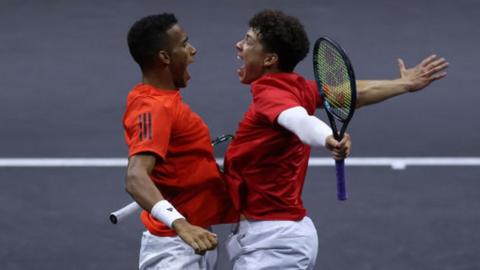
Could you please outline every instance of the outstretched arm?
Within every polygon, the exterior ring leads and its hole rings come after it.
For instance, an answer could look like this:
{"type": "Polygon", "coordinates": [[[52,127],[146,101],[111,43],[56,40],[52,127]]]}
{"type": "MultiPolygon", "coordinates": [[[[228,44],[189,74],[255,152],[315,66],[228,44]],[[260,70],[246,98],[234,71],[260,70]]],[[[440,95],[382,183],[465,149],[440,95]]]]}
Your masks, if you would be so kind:
{"type": "Polygon", "coordinates": [[[406,69],[405,65],[402,59],[398,59],[398,61],[400,72],[400,78],[392,80],[357,80],[357,108],[377,103],[401,94],[418,91],[425,88],[434,81],[444,78],[447,74],[445,71],[448,66],[448,62],[446,60],[435,55],[431,55],[425,59],[413,68],[406,69]]]}

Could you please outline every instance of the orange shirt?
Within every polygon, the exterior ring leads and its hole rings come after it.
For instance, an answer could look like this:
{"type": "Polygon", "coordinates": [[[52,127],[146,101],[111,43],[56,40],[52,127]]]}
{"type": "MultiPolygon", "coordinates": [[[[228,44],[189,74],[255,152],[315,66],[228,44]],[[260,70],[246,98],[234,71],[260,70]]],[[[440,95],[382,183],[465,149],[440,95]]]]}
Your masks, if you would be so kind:
{"type": "MultiPolygon", "coordinates": [[[[190,223],[198,226],[207,227],[214,224],[234,222],[237,218],[227,194],[226,187],[214,158],[208,127],[198,115],[191,111],[188,105],[183,103],[179,90],[161,90],[145,84],[138,84],[129,94],[127,100],[127,106],[123,121],[126,141],[129,151],[129,157],[146,152],[152,153],[157,156],[157,161],[150,177],[162,194],[190,223]]],[[[146,228],[153,234],[160,236],[175,236],[175,232],[153,217],[147,211],[142,211],[141,218],[146,228]]]]}

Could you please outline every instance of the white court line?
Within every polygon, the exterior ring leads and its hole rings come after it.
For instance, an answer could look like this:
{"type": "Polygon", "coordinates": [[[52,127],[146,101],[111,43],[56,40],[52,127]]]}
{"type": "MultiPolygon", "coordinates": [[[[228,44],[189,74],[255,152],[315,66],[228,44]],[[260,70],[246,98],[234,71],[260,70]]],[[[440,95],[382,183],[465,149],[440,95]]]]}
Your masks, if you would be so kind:
{"type": "MultiPolygon", "coordinates": [[[[345,159],[346,166],[362,166],[366,167],[371,166],[389,166],[393,169],[404,169],[408,166],[480,166],[480,157],[425,157],[421,158],[417,157],[406,157],[402,158],[384,157],[360,158],[352,158],[345,159]]],[[[334,161],[330,158],[310,158],[309,166],[334,166],[334,161]]]]}
{"type": "Polygon", "coordinates": [[[0,167],[125,167],[127,164],[127,159],[123,158],[0,158],[0,167]]]}
{"type": "MultiPolygon", "coordinates": [[[[404,169],[408,166],[480,166],[480,157],[404,157],[400,158],[388,157],[350,157],[345,162],[347,166],[360,166],[364,167],[375,166],[388,166],[394,169],[404,169]]],[[[0,158],[0,167],[125,167],[127,164],[127,159],[123,158],[0,158]]],[[[319,158],[311,157],[309,164],[310,167],[325,166],[334,166],[334,161],[330,158],[319,158]]],[[[224,160],[217,157],[217,162],[221,164],[224,160]]]]}

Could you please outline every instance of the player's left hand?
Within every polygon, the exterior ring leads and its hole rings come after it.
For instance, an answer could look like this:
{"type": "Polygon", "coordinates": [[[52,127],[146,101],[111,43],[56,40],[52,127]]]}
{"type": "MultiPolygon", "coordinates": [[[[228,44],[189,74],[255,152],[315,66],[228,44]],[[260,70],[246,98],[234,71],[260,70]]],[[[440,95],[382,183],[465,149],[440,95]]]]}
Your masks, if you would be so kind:
{"type": "Polygon", "coordinates": [[[352,142],[351,144],[351,139],[349,134],[345,133],[344,136],[340,142],[336,141],[333,135],[329,135],[326,139],[326,148],[331,151],[332,157],[336,160],[342,160],[346,158],[346,157],[350,155],[351,148],[352,142]]]}
{"type": "Polygon", "coordinates": [[[422,89],[429,85],[432,82],[444,78],[447,74],[445,71],[449,64],[445,58],[441,57],[441,58],[435,55],[431,55],[423,60],[419,64],[412,68],[406,69],[405,65],[403,60],[399,58],[398,63],[400,71],[400,77],[407,83],[409,92],[414,92],[422,89]]]}
{"type": "Polygon", "coordinates": [[[173,222],[172,227],[177,233],[180,238],[194,249],[195,253],[199,255],[204,255],[208,250],[212,250],[216,248],[218,244],[217,235],[201,227],[193,225],[188,222],[184,219],[178,219],[173,222]]]}

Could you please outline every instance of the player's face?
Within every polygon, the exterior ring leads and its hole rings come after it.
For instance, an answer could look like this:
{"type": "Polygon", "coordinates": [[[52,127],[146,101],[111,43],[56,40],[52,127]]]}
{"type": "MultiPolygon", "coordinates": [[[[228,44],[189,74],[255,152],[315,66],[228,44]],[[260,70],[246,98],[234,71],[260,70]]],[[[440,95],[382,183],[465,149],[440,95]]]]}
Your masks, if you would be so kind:
{"type": "Polygon", "coordinates": [[[250,28],[245,35],[245,37],[236,44],[237,55],[237,59],[242,60],[244,63],[237,71],[240,81],[245,84],[249,84],[251,83],[265,74],[266,70],[264,63],[266,56],[266,54],[260,41],[258,34],[254,29],[250,28]]]}
{"type": "Polygon", "coordinates": [[[172,76],[175,87],[180,88],[186,87],[187,82],[190,78],[190,76],[187,68],[189,64],[191,64],[197,51],[188,41],[188,37],[186,32],[177,24],[174,24],[167,32],[170,38],[170,55],[171,61],[169,66],[172,76]]]}

